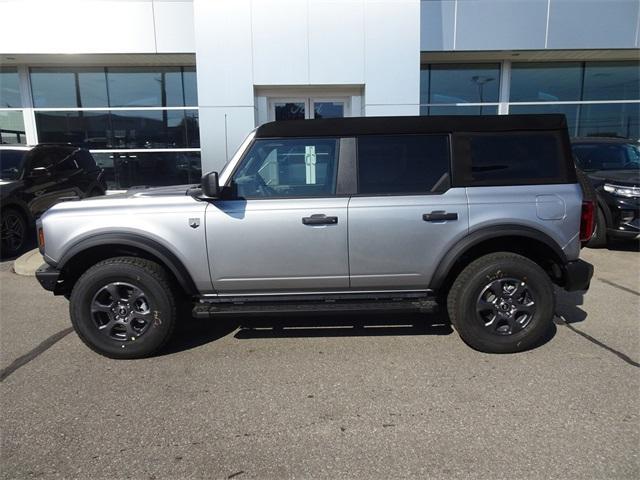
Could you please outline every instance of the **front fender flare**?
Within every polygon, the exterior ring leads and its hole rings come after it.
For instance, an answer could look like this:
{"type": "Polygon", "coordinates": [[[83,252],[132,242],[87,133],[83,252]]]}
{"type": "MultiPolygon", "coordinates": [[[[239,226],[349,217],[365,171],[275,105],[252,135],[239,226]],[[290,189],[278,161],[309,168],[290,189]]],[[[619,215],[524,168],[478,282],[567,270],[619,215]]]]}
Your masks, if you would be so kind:
{"type": "Polygon", "coordinates": [[[187,269],[174,253],[170,251],[167,247],[150,238],[137,234],[125,232],[110,232],[81,240],[74,244],[63,253],[58,262],[52,262],[48,260],[48,263],[55,267],[59,270],[63,270],[66,264],[73,258],[80,253],[90,248],[109,245],[134,247],[143,251],[157,258],[165,267],[169,269],[185,292],[191,295],[197,295],[198,291],[187,269]]]}

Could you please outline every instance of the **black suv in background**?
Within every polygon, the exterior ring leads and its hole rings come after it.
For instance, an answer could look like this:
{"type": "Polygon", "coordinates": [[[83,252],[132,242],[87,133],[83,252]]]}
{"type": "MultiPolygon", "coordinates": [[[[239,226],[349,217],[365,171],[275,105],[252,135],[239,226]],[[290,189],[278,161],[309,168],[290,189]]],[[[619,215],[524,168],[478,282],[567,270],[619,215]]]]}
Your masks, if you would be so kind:
{"type": "Polygon", "coordinates": [[[102,170],[97,165],[89,151],[72,145],[42,144],[33,147],[0,147],[0,198],[1,236],[0,257],[16,256],[27,246],[36,218],[54,204],[64,200],[103,195],[107,189],[102,170]]]}
{"type": "Polygon", "coordinates": [[[597,202],[596,224],[594,234],[587,246],[594,247],[601,247],[607,244],[608,239],[640,239],[640,144],[631,140],[618,138],[607,138],[587,137],[572,139],[572,146],[577,166],[587,174],[596,192],[597,202]]]}

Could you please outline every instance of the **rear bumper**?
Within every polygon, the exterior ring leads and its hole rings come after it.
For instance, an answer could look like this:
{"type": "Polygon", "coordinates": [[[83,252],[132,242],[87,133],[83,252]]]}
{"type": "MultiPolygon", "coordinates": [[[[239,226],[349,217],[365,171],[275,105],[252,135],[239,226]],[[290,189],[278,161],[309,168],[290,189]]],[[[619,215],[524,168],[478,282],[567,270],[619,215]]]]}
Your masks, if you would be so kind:
{"type": "Polygon", "coordinates": [[[568,262],[564,267],[564,289],[568,291],[588,290],[594,271],[593,265],[583,260],[579,259],[577,260],[568,262]]]}
{"type": "Polygon", "coordinates": [[[35,274],[38,281],[44,289],[56,293],[60,286],[60,278],[61,272],[55,268],[47,264],[44,264],[37,270],[35,274]]]}

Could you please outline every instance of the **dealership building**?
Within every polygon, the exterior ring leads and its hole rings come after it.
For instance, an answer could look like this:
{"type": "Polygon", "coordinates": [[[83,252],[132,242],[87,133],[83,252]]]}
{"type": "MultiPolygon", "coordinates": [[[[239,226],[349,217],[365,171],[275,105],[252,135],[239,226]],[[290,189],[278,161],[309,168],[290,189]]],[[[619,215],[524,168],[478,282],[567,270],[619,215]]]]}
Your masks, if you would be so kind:
{"type": "Polygon", "coordinates": [[[566,114],[571,136],[640,137],[640,1],[634,0],[62,0],[0,0],[0,132],[3,145],[66,141],[88,148],[107,173],[110,190],[134,186],[199,182],[201,171],[221,169],[247,134],[258,125],[273,120],[353,116],[440,115],[479,115],[559,112],[566,114]]]}

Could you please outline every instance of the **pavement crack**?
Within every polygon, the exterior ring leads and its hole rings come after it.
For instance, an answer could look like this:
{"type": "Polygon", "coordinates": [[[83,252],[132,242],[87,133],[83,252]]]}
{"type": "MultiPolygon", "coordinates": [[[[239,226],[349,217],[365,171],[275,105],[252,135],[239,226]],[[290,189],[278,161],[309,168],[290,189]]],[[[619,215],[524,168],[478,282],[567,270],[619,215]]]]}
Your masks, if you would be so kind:
{"type": "Polygon", "coordinates": [[[33,349],[16,359],[8,366],[0,371],[0,382],[4,381],[6,378],[17,370],[36,358],[41,354],[50,348],[56,343],[73,331],[73,327],[69,327],[50,336],[33,349]]]}
{"type": "Polygon", "coordinates": [[[588,334],[582,331],[577,329],[570,324],[565,321],[561,316],[559,324],[564,326],[570,329],[570,330],[586,339],[592,343],[606,350],[615,355],[622,360],[628,364],[637,368],[640,368],[640,363],[635,361],[625,354],[611,347],[600,341],[588,334]]]}
{"type": "Polygon", "coordinates": [[[636,291],[632,289],[603,278],[599,277],[598,280],[609,285],[619,289],[635,295],[640,296],[640,292],[636,291]]]}

